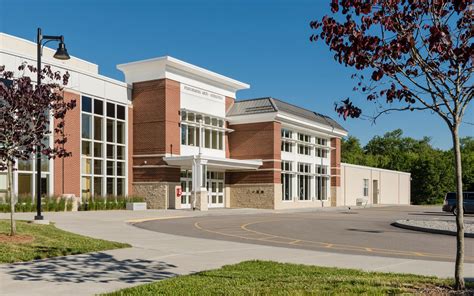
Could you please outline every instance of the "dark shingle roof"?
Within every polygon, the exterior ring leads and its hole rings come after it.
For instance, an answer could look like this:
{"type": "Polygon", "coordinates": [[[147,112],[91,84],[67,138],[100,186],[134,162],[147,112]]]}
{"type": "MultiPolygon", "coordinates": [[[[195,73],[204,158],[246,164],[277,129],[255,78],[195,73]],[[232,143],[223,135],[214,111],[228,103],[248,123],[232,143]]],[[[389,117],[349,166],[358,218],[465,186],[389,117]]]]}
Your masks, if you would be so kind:
{"type": "Polygon", "coordinates": [[[299,107],[271,97],[266,97],[264,98],[259,98],[240,101],[236,101],[227,114],[227,116],[249,115],[253,114],[277,112],[280,111],[306,119],[335,128],[346,131],[343,127],[330,117],[318,113],[304,108],[299,107]]]}

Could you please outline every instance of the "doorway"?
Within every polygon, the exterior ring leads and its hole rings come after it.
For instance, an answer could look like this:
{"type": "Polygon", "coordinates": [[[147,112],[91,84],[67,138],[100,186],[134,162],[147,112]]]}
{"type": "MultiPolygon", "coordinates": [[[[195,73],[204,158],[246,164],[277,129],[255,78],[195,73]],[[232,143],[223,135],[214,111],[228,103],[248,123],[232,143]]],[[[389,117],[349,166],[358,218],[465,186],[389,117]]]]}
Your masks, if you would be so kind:
{"type": "MultiPolygon", "coordinates": [[[[207,171],[207,180],[206,184],[208,197],[208,208],[215,208],[224,207],[224,172],[219,172],[207,171]]],[[[192,170],[181,170],[181,176],[180,180],[182,192],[181,199],[181,208],[187,209],[191,208],[192,184],[192,170]]]]}
{"type": "Polygon", "coordinates": [[[187,209],[191,208],[191,203],[192,183],[192,172],[189,170],[184,170],[186,171],[181,171],[181,187],[182,191],[181,200],[181,208],[183,208],[187,209]]]}
{"type": "Polygon", "coordinates": [[[372,203],[374,204],[378,204],[379,194],[378,180],[373,180],[373,188],[372,186],[373,192],[373,198],[372,203]]]}
{"type": "Polygon", "coordinates": [[[207,181],[208,203],[208,208],[215,208],[224,207],[224,172],[213,172],[207,171],[207,181]]]}

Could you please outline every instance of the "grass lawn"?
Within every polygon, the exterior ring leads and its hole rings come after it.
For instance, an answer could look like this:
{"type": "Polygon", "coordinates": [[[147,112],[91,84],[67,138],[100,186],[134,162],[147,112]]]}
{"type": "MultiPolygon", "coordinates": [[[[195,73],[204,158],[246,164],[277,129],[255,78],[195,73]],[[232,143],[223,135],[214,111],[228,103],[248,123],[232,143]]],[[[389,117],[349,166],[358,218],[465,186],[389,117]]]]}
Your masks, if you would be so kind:
{"type": "Polygon", "coordinates": [[[453,281],[431,277],[401,274],[366,272],[350,269],[344,269],[279,263],[266,261],[248,261],[233,265],[224,266],[220,269],[207,271],[185,276],[181,276],[161,281],[121,290],[106,295],[289,295],[364,294],[375,295],[398,294],[406,293],[435,295],[448,292],[451,288],[453,281]]]}
{"type": "Polygon", "coordinates": [[[8,263],[59,256],[83,253],[129,247],[129,245],[121,243],[91,238],[79,235],[58,229],[53,225],[42,225],[30,224],[24,221],[17,221],[17,229],[18,237],[9,238],[6,234],[9,234],[10,228],[9,220],[0,220],[0,263],[8,263]]]}

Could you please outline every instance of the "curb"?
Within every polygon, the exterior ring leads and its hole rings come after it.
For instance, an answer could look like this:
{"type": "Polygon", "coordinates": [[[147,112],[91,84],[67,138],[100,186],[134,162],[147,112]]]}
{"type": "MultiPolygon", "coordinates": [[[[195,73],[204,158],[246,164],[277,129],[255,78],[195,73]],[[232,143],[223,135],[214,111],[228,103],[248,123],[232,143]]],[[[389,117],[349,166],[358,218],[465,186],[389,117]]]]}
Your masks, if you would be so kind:
{"type": "MultiPolygon", "coordinates": [[[[390,225],[400,228],[417,231],[435,234],[439,234],[455,236],[457,235],[457,233],[453,231],[436,229],[409,225],[397,222],[394,222],[390,225]]],[[[464,237],[473,238],[474,238],[474,233],[464,233],[464,237]]]]}

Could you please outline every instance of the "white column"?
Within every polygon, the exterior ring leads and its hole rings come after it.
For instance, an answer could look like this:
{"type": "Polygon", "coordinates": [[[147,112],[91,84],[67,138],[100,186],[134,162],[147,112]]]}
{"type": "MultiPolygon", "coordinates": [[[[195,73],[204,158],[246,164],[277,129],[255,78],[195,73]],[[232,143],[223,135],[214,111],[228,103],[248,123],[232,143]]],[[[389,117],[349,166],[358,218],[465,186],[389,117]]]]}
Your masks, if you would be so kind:
{"type": "Polygon", "coordinates": [[[196,209],[202,211],[208,211],[208,199],[206,185],[206,169],[207,161],[198,156],[197,158],[193,159],[193,163],[192,170],[193,174],[192,185],[193,189],[192,196],[192,205],[193,209],[196,209]]]}

